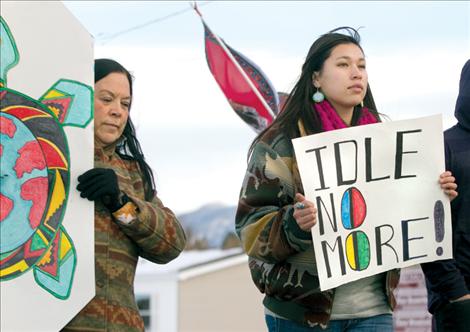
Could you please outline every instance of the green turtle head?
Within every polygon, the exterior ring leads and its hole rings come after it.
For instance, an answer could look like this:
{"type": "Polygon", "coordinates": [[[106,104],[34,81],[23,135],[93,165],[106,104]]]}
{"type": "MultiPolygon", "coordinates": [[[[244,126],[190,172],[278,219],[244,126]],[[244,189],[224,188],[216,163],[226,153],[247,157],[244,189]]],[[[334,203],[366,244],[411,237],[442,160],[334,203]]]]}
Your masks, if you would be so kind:
{"type": "Polygon", "coordinates": [[[14,39],[11,33],[9,28],[4,19],[0,15],[0,87],[5,87],[7,80],[7,74],[8,70],[15,66],[19,60],[19,55],[17,47],[14,39]]]}

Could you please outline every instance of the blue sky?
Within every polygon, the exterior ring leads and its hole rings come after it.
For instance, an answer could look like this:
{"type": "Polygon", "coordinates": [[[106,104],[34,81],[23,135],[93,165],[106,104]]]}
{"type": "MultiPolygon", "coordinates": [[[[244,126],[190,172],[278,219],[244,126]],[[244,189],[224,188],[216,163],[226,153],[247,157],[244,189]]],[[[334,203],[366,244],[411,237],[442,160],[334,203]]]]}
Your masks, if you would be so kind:
{"type": "MultiPolygon", "coordinates": [[[[246,165],[246,152],[255,135],[233,112],[212,77],[205,61],[202,26],[197,15],[190,9],[187,1],[65,1],[66,5],[84,26],[95,38],[95,57],[111,57],[123,63],[135,76],[134,104],[131,114],[138,128],[138,135],[146,156],[156,173],[158,194],[166,204],[177,212],[186,212],[207,203],[218,202],[228,205],[236,204],[246,165]],[[154,20],[158,22],[109,38],[118,32],[128,30],[154,20]]],[[[444,119],[444,128],[455,124],[453,113],[461,68],[470,55],[470,3],[462,1],[390,1],[386,2],[356,1],[313,2],[309,1],[212,1],[199,3],[204,18],[211,28],[231,46],[247,56],[261,67],[279,91],[289,91],[298,76],[305,56],[312,42],[320,35],[338,26],[363,27],[360,31],[368,63],[369,79],[379,111],[396,120],[441,113],[444,119]]]]}

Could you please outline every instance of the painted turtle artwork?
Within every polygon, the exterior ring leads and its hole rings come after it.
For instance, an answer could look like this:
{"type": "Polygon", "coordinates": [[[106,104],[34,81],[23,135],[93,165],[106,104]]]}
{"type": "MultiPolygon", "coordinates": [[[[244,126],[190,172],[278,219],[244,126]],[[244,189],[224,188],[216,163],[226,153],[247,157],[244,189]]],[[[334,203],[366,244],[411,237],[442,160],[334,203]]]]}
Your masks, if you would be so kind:
{"type": "Polygon", "coordinates": [[[92,88],[79,82],[63,79],[59,80],[38,99],[14,90],[7,86],[7,72],[19,63],[19,54],[14,38],[4,19],[0,17],[1,28],[0,41],[1,60],[0,65],[0,230],[0,283],[21,277],[32,269],[35,282],[58,299],[66,299],[70,296],[77,259],[77,255],[72,239],[67,233],[62,222],[66,208],[70,182],[70,164],[67,137],[62,126],[86,127],[93,117],[92,106],[92,88]]]}

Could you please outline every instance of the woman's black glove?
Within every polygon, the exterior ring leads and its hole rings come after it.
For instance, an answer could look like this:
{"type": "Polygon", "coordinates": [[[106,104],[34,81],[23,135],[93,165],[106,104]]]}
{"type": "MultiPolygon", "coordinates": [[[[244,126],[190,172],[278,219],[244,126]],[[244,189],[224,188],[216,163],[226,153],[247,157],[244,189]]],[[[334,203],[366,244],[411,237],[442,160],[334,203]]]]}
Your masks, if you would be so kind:
{"type": "Polygon", "coordinates": [[[79,184],[77,185],[77,189],[81,192],[80,196],[91,201],[97,201],[99,198],[103,204],[113,213],[123,206],[120,197],[121,195],[116,174],[114,170],[105,168],[92,168],[78,177],[79,184]]]}

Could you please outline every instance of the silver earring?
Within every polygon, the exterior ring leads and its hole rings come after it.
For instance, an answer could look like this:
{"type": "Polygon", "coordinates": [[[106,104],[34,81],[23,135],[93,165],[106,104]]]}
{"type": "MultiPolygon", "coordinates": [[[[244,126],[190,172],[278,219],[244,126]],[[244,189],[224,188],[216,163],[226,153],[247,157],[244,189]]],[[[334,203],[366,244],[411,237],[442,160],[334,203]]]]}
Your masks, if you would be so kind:
{"type": "Polygon", "coordinates": [[[319,103],[323,101],[325,98],[324,94],[321,92],[319,88],[317,88],[317,91],[313,94],[312,99],[315,103],[319,103]]]}

